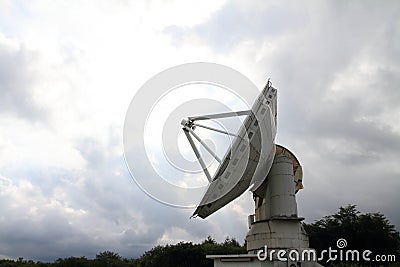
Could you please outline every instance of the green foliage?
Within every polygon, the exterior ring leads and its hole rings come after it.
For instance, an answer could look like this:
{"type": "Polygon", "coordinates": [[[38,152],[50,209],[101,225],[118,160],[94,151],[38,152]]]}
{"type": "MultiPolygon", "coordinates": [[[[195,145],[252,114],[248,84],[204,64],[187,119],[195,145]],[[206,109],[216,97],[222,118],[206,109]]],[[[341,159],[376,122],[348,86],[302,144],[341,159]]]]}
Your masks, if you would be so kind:
{"type": "Polygon", "coordinates": [[[128,262],[124,261],[123,261],[122,257],[118,254],[110,251],[105,251],[96,255],[96,258],[94,262],[95,266],[102,267],[111,267],[115,266],[115,267],[119,266],[123,267],[124,266],[131,266],[128,262]]]}
{"type": "Polygon", "coordinates": [[[189,266],[194,267],[213,266],[213,261],[209,259],[206,259],[206,255],[229,254],[241,254],[246,253],[246,248],[240,245],[236,240],[237,239],[227,237],[223,244],[219,244],[210,236],[200,244],[195,244],[183,242],[174,245],[158,246],[145,253],[144,255],[135,262],[136,266],[141,267],[163,266],[168,267],[180,267],[189,266]]]}
{"type": "MultiPolygon", "coordinates": [[[[63,259],[59,259],[52,263],[35,262],[31,260],[26,260],[21,257],[17,260],[0,260],[0,267],[39,267],[111,267],[115,266],[122,267],[151,267],[155,266],[172,267],[182,267],[186,266],[195,267],[213,266],[213,260],[206,259],[206,255],[236,254],[241,254],[246,253],[246,247],[240,245],[236,239],[227,237],[224,242],[219,243],[209,235],[204,241],[199,244],[194,244],[191,242],[183,242],[173,245],[157,246],[146,252],[139,259],[125,259],[116,253],[109,251],[105,251],[97,254],[95,259],[88,259],[84,257],[71,257],[63,259]]],[[[382,213],[370,213],[362,214],[357,210],[355,204],[340,208],[336,214],[326,216],[322,219],[311,224],[304,224],[303,226],[309,235],[310,241],[310,247],[315,248],[320,256],[321,251],[330,248],[337,249],[336,242],[339,238],[343,238],[347,240],[347,245],[344,249],[355,249],[362,251],[367,249],[371,251],[376,255],[395,255],[398,261],[400,258],[400,238],[399,233],[390,223],[382,213]]],[[[366,264],[366,262],[351,263],[352,262],[340,262],[338,266],[361,266],[366,264]]],[[[388,265],[399,267],[399,263],[388,263],[388,265]]]]}
{"type": "Polygon", "coordinates": [[[202,243],[203,244],[217,244],[216,240],[214,239],[209,235],[202,243]]]}
{"type": "Polygon", "coordinates": [[[23,257],[16,261],[10,260],[0,260],[0,267],[10,267],[19,266],[27,267],[31,266],[62,267],[111,267],[115,266],[122,267],[148,267],[157,266],[170,267],[168,266],[180,267],[189,266],[194,267],[213,266],[212,260],[206,259],[206,255],[213,254],[239,254],[246,253],[246,249],[237,242],[236,239],[227,237],[223,243],[219,244],[210,235],[201,244],[194,244],[191,242],[181,242],[175,245],[157,246],[146,252],[138,259],[125,259],[116,253],[109,251],[105,251],[97,254],[95,259],[91,260],[84,257],[79,258],[71,257],[63,259],[58,259],[53,263],[43,263],[23,260],[23,257]]]}
{"type": "MultiPolygon", "coordinates": [[[[395,255],[398,260],[400,257],[400,236],[394,225],[391,225],[384,215],[380,213],[370,213],[362,214],[357,210],[355,205],[349,205],[345,207],[340,207],[339,211],[333,215],[326,216],[322,219],[311,224],[304,224],[304,228],[309,235],[310,243],[310,247],[316,249],[319,254],[330,247],[337,250],[336,241],[340,238],[344,238],[347,242],[347,246],[342,249],[351,250],[355,249],[361,252],[368,249],[374,253],[369,257],[371,258],[375,255],[395,255]]],[[[326,257],[323,262],[327,261],[326,257]]]]}
{"type": "Polygon", "coordinates": [[[86,267],[93,266],[91,260],[89,260],[84,257],[77,258],[75,257],[68,257],[70,258],[60,259],[62,258],[57,259],[55,263],[49,266],[66,267],[86,267]]]}

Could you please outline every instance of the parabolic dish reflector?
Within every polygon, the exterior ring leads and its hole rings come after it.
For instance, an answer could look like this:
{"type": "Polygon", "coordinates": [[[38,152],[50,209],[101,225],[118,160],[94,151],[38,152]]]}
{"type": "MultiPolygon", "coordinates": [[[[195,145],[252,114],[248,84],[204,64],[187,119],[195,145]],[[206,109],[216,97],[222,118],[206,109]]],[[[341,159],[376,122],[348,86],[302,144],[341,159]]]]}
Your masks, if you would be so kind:
{"type": "MultiPolygon", "coordinates": [[[[277,105],[277,91],[269,82],[265,87],[256,100],[235,137],[230,147],[226,153],[212,179],[210,184],[195,211],[193,216],[198,216],[204,219],[238,197],[250,187],[250,190],[254,192],[265,180],[273,162],[276,147],[275,145],[277,105]]],[[[193,121],[197,118],[194,117],[193,121]]]]}

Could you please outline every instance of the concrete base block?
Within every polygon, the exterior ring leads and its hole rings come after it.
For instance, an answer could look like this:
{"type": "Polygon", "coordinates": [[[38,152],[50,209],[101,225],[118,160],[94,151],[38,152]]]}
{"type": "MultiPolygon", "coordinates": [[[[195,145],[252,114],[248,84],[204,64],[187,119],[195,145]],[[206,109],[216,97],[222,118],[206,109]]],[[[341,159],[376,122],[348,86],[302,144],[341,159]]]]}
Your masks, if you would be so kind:
{"type": "Polygon", "coordinates": [[[207,258],[214,260],[214,267],[323,267],[316,262],[302,262],[280,261],[276,260],[272,261],[264,260],[266,261],[260,261],[255,254],[241,254],[237,255],[207,255],[207,258]]]}
{"type": "Polygon", "coordinates": [[[266,245],[269,249],[280,248],[296,248],[294,249],[308,248],[309,244],[308,237],[300,222],[297,220],[270,220],[264,221],[256,222],[252,224],[246,238],[247,246],[247,251],[250,253],[256,253],[266,245]]]}

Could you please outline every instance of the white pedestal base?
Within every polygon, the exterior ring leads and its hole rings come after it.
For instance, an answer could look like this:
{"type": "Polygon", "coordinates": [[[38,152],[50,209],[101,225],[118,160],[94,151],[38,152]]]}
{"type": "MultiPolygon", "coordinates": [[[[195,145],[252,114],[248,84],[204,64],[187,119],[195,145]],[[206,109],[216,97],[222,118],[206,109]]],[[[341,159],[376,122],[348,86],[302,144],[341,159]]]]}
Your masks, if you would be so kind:
{"type": "Polygon", "coordinates": [[[214,267],[323,267],[316,262],[303,262],[281,261],[276,260],[274,261],[267,261],[269,260],[261,261],[258,259],[256,254],[241,254],[237,255],[207,255],[206,257],[214,260],[214,267]]]}

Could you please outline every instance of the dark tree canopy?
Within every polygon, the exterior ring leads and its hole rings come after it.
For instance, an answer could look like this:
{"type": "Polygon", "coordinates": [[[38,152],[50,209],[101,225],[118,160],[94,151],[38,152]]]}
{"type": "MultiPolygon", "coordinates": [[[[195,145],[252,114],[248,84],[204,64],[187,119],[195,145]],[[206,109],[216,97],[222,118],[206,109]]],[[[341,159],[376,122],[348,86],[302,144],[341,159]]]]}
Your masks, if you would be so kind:
{"type": "Polygon", "coordinates": [[[124,259],[119,254],[109,251],[105,251],[97,254],[95,259],[91,260],[84,257],[77,258],[73,257],[62,259],[58,259],[53,263],[43,263],[25,260],[22,258],[16,261],[10,260],[0,260],[0,267],[6,266],[8,267],[21,266],[25,267],[32,266],[61,267],[129,267],[160,267],[158,266],[166,267],[171,266],[175,267],[184,266],[196,267],[213,266],[213,261],[205,258],[207,254],[239,254],[246,253],[246,248],[240,245],[236,239],[227,237],[223,243],[217,243],[210,235],[204,241],[199,244],[194,244],[191,242],[183,242],[173,245],[157,246],[146,252],[139,259],[124,259]]]}
{"type": "Polygon", "coordinates": [[[246,253],[246,248],[238,243],[236,239],[227,237],[223,243],[219,244],[210,236],[200,244],[195,244],[183,242],[174,245],[158,246],[147,252],[140,258],[136,262],[137,266],[143,267],[162,266],[169,267],[190,266],[197,267],[208,266],[213,267],[213,261],[209,259],[206,259],[206,255],[214,254],[241,254],[246,253]]]}
{"type": "MultiPolygon", "coordinates": [[[[191,242],[183,242],[173,245],[157,246],[146,252],[139,259],[130,259],[122,258],[119,254],[109,251],[105,251],[96,255],[95,259],[88,259],[84,257],[71,257],[63,259],[58,259],[52,263],[35,262],[31,260],[24,260],[22,257],[17,260],[0,260],[0,267],[9,267],[20,266],[27,267],[31,266],[52,267],[110,267],[114,266],[123,267],[187,267],[198,267],[213,266],[213,260],[206,259],[206,255],[219,254],[241,254],[246,253],[246,247],[240,245],[236,239],[227,237],[224,242],[219,243],[209,235],[204,241],[199,244],[194,244],[191,242]]],[[[321,251],[330,248],[337,249],[336,242],[339,238],[344,238],[347,242],[345,249],[370,250],[376,255],[395,255],[398,262],[400,258],[400,240],[399,233],[390,223],[382,213],[369,213],[363,214],[357,211],[355,204],[340,208],[336,214],[327,216],[311,224],[303,224],[309,236],[310,240],[310,247],[315,248],[319,255],[321,251]]],[[[353,266],[349,263],[340,263],[341,266],[353,266]]],[[[327,263],[325,258],[321,263],[327,263]]],[[[366,262],[359,262],[358,264],[366,264],[366,262]]],[[[392,263],[389,265],[400,266],[392,263]]]]}
{"type": "Polygon", "coordinates": [[[395,228],[386,218],[382,213],[370,213],[362,214],[357,210],[355,205],[349,205],[345,207],[340,207],[339,211],[335,214],[327,216],[311,224],[304,224],[305,230],[309,234],[310,246],[315,249],[320,253],[330,247],[333,249],[338,249],[336,243],[339,238],[344,238],[347,242],[347,246],[342,249],[351,250],[355,249],[359,251],[369,250],[373,252],[370,257],[374,255],[395,255],[397,260],[400,258],[400,240],[399,233],[395,228]]]}

